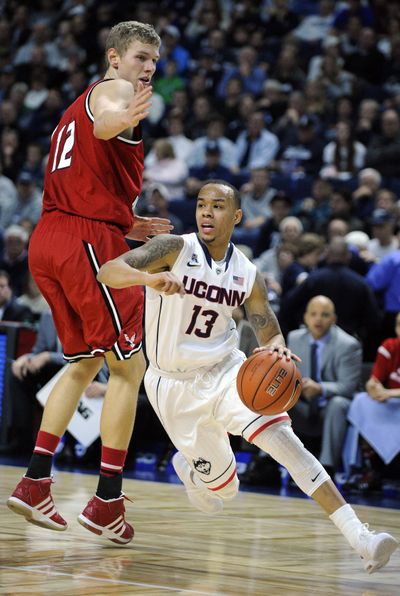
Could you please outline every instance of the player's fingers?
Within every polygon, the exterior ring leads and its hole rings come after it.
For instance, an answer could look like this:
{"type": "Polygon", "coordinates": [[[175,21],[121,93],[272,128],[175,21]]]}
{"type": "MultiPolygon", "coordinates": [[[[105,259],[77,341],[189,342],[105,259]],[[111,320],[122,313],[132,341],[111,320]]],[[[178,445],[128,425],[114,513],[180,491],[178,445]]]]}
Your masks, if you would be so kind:
{"type": "Polygon", "coordinates": [[[167,218],[153,217],[149,218],[143,218],[146,219],[152,222],[162,224],[167,224],[165,225],[171,224],[171,220],[167,218]]]}
{"type": "Polygon", "coordinates": [[[132,126],[136,126],[138,122],[148,117],[149,112],[142,112],[138,114],[137,114],[133,117],[132,118],[132,126]]]}
{"type": "Polygon", "coordinates": [[[150,86],[144,86],[141,82],[140,84],[141,88],[137,87],[136,91],[131,101],[132,104],[142,101],[144,97],[145,98],[147,99],[151,97],[152,93],[152,87],[150,86]]]}
{"type": "Polygon", "coordinates": [[[151,225],[150,232],[151,234],[155,234],[168,233],[175,228],[174,227],[173,225],[161,225],[157,224],[155,225],[151,225]]]}

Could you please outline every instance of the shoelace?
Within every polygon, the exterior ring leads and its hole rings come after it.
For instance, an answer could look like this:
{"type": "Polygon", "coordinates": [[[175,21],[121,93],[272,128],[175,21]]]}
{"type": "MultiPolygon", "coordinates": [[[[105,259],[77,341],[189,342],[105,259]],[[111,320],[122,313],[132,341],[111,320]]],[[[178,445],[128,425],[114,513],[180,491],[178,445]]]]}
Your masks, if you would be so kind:
{"type": "Polygon", "coordinates": [[[363,523],[362,526],[360,533],[360,538],[364,540],[368,538],[371,535],[375,534],[375,530],[369,530],[369,524],[367,523],[363,523]]]}
{"type": "MultiPolygon", "coordinates": [[[[362,545],[370,538],[370,536],[375,534],[375,530],[369,530],[369,523],[365,523],[363,524],[359,534],[359,538],[362,545]]],[[[364,559],[364,558],[361,554],[359,558],[364,559]]]]}

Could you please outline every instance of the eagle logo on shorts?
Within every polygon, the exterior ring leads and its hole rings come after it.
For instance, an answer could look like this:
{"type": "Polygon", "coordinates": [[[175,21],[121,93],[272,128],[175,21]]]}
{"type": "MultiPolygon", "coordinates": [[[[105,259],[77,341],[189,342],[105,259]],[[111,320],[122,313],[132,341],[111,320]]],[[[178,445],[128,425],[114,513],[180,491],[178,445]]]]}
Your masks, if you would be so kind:
{"type": "Polygon", "coordinates": [[[127,343],[133,348],[135,347],[135,342],[134,344],[136,337],[136,333],[134,333],[129,339],[129,336],[125,333],[124,332],[124,337],[127,343]]]}
{"type": "Polygon", "coordinates": [[[193,460],[193,464],[195,469],[200,473],[202,474],[209,475],[211,471],[211,462],[207,461],[202,458],[198,458],[197,460],[193,460]]]}

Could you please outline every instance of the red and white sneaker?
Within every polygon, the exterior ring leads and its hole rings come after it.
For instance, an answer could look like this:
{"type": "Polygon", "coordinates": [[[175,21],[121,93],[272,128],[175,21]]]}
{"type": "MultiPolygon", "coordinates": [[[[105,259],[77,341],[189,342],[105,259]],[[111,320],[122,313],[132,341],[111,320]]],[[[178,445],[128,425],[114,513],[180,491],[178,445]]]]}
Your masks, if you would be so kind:
{"type": "Polygon", "coordinates": [[[51,493],[50,487],[53,482],[52,478],[33,479],[23,476],[23,477],[7,501],[7,506],[14,512],[25,517],[28,522],[49,529],[59,531],[63,531],[67,529],[67,523],[58,512],[55,506],[51,493]]]}
{"type": "Polygon", "coordinates": [[[128,498],[123,495],[116,499],[104,500],[96,495],[91,498],[83,511],[78,517],[78,522],[87,529],[95,534],[103,536],[118,544],[126,544],[130,542],[134,535],[134,530],[132,526],[125,521],[125,512],[124,499],[128,498]]]}

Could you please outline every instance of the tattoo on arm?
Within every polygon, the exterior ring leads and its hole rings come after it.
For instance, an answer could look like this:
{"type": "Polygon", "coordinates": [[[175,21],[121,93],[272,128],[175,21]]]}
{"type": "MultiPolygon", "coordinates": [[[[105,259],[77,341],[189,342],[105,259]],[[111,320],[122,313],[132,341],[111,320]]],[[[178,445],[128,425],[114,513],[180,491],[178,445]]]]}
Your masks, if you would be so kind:
{"type": "Polygon", "coordinates": [[[268,304],[265,313],[252,313],[249,317],[249,321],[253,328],[256,333],[263,329],[269,329],[274,330],[273,334],[278,331],[277,322],[275,315],[268,304]]]}
{"type": "Polygon", "coordinates": [[[251,297],[245,305],[246,314],[250,323],[258,338],[263,337],[264,340],[277,334],[280,333],[280,328],[275,314],[269,304],[267,290],[264,280],[258,271],[256,277],[256,278],[251,297]]]}
{"type": "Polygon", "coordinates": [[[150,264],[160,260],[167,255],[180,251],[184,243],[182,238],[178,236],[164,234],[156,236],[143,246],[128,252],[123,257],[125,262],[131,267],[137,269],[144,269],[150,264]]]}

